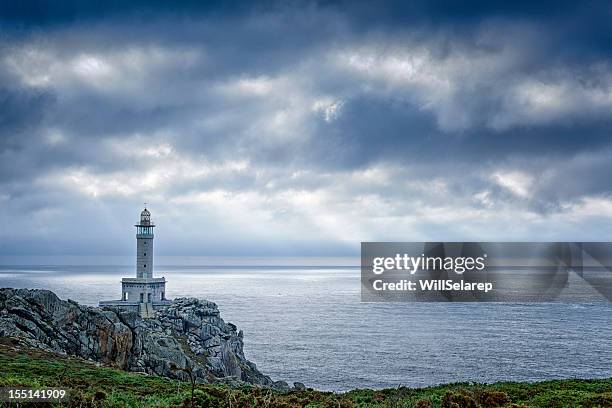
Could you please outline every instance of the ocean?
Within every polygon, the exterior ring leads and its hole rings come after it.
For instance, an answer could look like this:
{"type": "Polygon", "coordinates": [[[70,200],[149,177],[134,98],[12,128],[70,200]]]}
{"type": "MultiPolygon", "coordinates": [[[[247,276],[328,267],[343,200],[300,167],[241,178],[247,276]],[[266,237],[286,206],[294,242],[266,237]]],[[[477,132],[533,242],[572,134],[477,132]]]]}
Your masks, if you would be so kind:
{"type": "MultiPolygon", "coordinates": [[[[360,273],[354,262],[284,259],[231,262],[190,258],[179,263],[169,259],[155,267],[155,277],[166,276],[168,298],[197,297],[216,302],[225,321],[234,323],[244,332],[245,354],[264,373],[276,380],[298,381],[316,389],[340,391],[356,388],[376,388],[404,386],[418,387],[451,382],[531,381],[566,378],[595,378],[612,377],[612,302],[579,303],[361,303],[360,298],[360,273]]],[[[48,288],[64,299],[71,299],[87,305],[97,305],[98,300],[120,299],[120,278],[135,275],[134,265],[104,265],[115,261],[109,258],[101,258],[87,265],[38,265],[0,266],[0,287],[48,288]]]]}

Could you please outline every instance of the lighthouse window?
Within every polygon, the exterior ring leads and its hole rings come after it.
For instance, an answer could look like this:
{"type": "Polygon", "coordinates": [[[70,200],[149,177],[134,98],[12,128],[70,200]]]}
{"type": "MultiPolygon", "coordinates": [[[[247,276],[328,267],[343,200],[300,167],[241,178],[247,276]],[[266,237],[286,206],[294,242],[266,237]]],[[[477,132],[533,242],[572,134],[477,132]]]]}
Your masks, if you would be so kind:
{"type": "Polygon", "coordinates": [[[146,268],[146,264],[144,264],[145,269],[146,268]]]}
{"type": "Polygon", "coordinates": [[[145,251],[144,256],[146,256],[146,252],[145,251]]]}

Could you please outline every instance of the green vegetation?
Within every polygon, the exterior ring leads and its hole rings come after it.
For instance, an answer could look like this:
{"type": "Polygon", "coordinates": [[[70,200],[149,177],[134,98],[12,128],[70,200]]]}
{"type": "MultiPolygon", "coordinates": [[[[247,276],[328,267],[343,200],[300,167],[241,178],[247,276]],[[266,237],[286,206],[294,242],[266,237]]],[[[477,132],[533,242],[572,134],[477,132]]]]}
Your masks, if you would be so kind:
{"type": "MultiPolygon", "coordinates": [[[[296,391],[285,394],[254,387],[231,388],[224,385],[196,385],[193,406],[234,408],[251,407],[309,407],[389,407],[441,408],[518,407],[612,407],[612,379],[598,380],[567,380],[526,383],[507,382],[488,385],[465,383],[450,384],[419,389],[400,387],[396,389],[374,390],[356,390],[341,394],[311,390],[296,391]]],[[[71,398],[65,405],[71,407],[191,407],[191,383],[137,374],[99,366],[80,359],[54,355],[37,350],[18,350],[7,344],[0,344],[0,387],[20,386],[31,387],[64,387],[72,389],[71,398]]]]}

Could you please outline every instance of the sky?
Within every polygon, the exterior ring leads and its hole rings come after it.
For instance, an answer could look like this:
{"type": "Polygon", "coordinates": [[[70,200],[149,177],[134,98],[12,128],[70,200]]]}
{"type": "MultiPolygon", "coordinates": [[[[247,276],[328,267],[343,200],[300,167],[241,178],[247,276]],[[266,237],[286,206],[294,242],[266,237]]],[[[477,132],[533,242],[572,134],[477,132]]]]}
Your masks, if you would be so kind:
{"type": "Polygon", "coordinates": [[[0,4],[0,255],[131,254],[135,249],[134,226],[145,201],[156,224],[156,254],[169,255],[252,256],[342,256],[358,254],[360,241],[610,241],[612,226],[612,5],[601,2],[437,2],[306,2],[136,2],[19,1],[0,4]]]}

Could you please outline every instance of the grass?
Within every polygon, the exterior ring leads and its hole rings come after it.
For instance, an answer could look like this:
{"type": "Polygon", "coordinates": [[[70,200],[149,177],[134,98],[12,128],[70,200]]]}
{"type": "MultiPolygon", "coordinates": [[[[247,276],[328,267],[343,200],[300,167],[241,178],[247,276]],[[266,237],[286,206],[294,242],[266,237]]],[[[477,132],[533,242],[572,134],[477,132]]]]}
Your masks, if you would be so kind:
{"type": "MultiPolygon", "coordinates": [[[[531,383],[521,382],[502,382],[488,385],[469,383],[457,383],[417,389],[401,387],[395,389],[373,390],[362,389],[340,394],[313,390],[297,391],[283,394],[266,389],[248,386],[236,388],[220,385],[197,384],[193,406],[202,407],[236,408],[249,407],[258,408],[329,407],[341,408],[358,407],[473,408],[502,406],[507,407],[612,407],[612,379],[588,380],[573,379],[531,383]]],[[[126,372],[111,368],[101,367],[81,359],[56,355],[38,350],[17,350],[4,339],[0,344],[0,387],[62,387],[71,389],[71,398],[66,404],[53,406],[84,407],[191,407],[191,385],[187,382],[181,382],[163,378],[126,372]]],[[[31,404],[20,404],[20,407],[35,406],[31,404]]]]}

